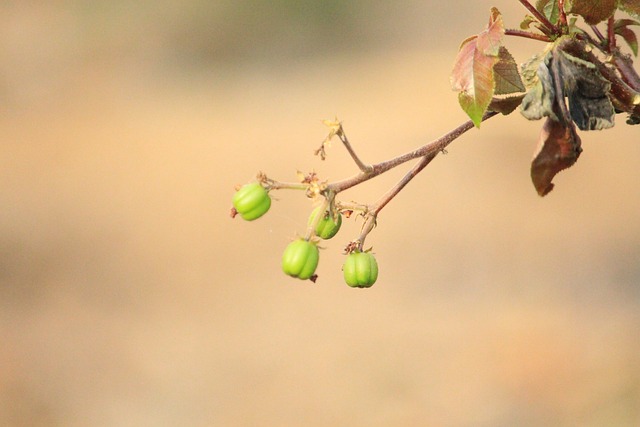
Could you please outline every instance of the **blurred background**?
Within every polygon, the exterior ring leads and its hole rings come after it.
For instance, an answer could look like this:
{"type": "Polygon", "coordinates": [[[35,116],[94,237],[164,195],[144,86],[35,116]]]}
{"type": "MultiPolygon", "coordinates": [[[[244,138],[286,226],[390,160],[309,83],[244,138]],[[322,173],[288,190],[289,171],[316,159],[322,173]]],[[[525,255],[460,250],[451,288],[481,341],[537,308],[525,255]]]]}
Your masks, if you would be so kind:
{"type": "MultiPolygon", "coordinates": [[[[509,27],[517,27],[525,11],[515,1],[439,2],[268,0],[51,1],[2,1],[0,8],[0,425],[6,426],[531,426],[640,426],[640,187],[638,129],[626,126],[621,115],[614,130],[582,134],[584,152],[576,166],[556,177],[556,190],[541,200],[529,180],[529,167],[541,122],[527,122],[518,114],[492,119],[459,139],[384,209],[367,243],[373,246],[380,266],[379,281],[369,290],[348,289],[341,276],[342,249],[359,231],[360,221],[348,220],[336,238],[323,244],[317,284],[290,279],[280,272],[280,255],[289,240],[303,231],[312,205],[297,192],[279,192],[268,216],[250,223],[228,218],[234,186],[252,180],[260,169],[275,179],[294,181],[296,169],[336,181],[357,172],[342,146],[334,144],[325,163],[312,155],[327,132],[320,119],[340,118],[352,143],[366,162],[377,162],[429,142],[465,120],[447,80],[460,41],[485,27],[491,5],[499,6],[509,27]]],[[[401,169],[343,193],[343,200],[373,201],[405,173],[401,169]]],[[[511,51],[520,63],[541,47],[534,41],[508,40],[511,51]]]]}

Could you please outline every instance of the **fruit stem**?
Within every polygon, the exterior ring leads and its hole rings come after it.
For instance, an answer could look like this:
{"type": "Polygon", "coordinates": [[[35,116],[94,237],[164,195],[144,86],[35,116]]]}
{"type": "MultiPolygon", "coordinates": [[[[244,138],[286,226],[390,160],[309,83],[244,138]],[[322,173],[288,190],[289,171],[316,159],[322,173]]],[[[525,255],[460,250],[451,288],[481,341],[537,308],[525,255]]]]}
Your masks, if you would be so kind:
{"type": "Polygon", "coordinates": [[[357,250],[364,253],[364,243],[368,235],[373,229],[376,225],[377,215],[373,212],[368,212],[365,217],[365,221],[362,227],[360,234],[356,240],[357,244],[357,250]]]}
{"type": "Polygon", "coordinates": [[[316,228],[321,220],[323,219],[324,213],[330,205],[330,201],[327,197],[323,197],[323,200],[318,210],[318,214],[316,215],[308,226],[306,232],[305,236],[305,240],[308,241],[314,237],[316,228]]]}
{"type": "Polygon", "coordinates": [[[281,182],[270,179],[268,179],[267,184],[269,190],[291,189],[292,190],[302,190],[306,191],[309,187],[309,185],[300,183],[281,182]]]}

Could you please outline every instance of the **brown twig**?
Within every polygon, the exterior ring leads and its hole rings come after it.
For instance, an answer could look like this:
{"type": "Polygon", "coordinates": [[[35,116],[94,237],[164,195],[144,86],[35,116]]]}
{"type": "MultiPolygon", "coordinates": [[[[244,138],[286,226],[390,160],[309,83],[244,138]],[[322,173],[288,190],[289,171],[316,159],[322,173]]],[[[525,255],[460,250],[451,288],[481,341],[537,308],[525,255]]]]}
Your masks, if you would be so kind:
{"type": "Polygon", "coordinates": [[[520,37],[546,42],[550,42],[551,40],[549,37],[543,34],[538,34],[527,31],[514,29],[505,29],[505,35],[515,36],[520,37]]]}
{"type": "Polygon", "coordinates": [[[604,36],[596,25],[592,25],[590,26],[596,37],[601,41],[599,42],[603,42],[606,40],[604,36]]]}
{"type": "Polygon", "coordinates": [[[358,156],[355,152],[348,139],[341,125],[339,133],[338,131],[337,135],[343,144],[358,167],[363,173],[371,173],[372,169],[372,166],[364,163],[358,156]]]}
{"type": "MultiPolygon", "coordinates": [[[[343,180],[328,184],[326,188],[338,193],[375,177],[410,160],[425,156],[442,151],[449,144],[467,131],[474,127],[473,122],[469,120],[448,133],[439,138],[412,151],[396,157],[392,159],[371,165],[372,169],[371,172],[362,172],[352,177],[343,180]]],[[[494,112],[487,112],[482,119],[484,121],[497,114],[494,112]]]]}

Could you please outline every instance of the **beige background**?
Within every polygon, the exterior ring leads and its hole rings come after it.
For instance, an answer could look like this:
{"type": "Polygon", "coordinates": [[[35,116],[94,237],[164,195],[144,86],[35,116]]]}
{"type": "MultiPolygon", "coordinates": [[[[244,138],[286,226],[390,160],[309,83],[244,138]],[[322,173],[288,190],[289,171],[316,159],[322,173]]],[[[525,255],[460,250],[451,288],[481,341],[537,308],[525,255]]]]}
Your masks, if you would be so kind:
{"type": "MultiPolygon", "coordinates": [[[[350,220],[322,252],[318,283],[299,282],[280,273],[280,255],[290,238],[303,231],[311,204],[298,192],[279,192],[268,216],[250,224],[228,216],[235,185],[250,181],[260,169],[276,179],[293,180],[298,169],[336,180],[356,172],[341,145],[334,144],[325,163],[311,155],[327,132],[319,120],[338,116],[363,159],[374,163],[428,142],[466,119],[448,85],[448,76],[459,41],[484,27],[491,2],[471,2],[468,14],[416,0],[393,6],[386,2],[308,2],[175,2],[9,2],[0,6],[0,420],[2,426],[635,426],[640,425],[640,148],[636,128],[627,127],[620,115],[616,129],[582,135],[585,150],[577,165],[556,178],[557,188],[543,200],[536,195],[527,173],[540,124],[518,116],[496,117],[454,143],[382,212],[377,229],[368,237],[380,264],[379,282],[369,290],[349,289],[341,279],[342,247],[358,233],[359,222],[350,220]]],[[[403,174],[402,169],[344,193],[344,199],[371,203],[403,174]]],[[[539,47],[534,41],[508,41],[517,60],[522,62],[539,47]]],[[[514,1],[502,6],[508,26],[516,27],[524,12],[514,1]]]]}

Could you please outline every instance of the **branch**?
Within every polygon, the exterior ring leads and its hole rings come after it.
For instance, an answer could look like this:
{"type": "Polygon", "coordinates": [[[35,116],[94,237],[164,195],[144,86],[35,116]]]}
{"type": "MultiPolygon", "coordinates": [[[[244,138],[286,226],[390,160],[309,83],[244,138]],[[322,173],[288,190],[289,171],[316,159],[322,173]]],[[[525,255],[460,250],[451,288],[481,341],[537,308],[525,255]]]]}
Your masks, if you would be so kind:
{"type": "Polygon", "coordinates": [[[551,42],[551,39],[547,36],[543,34],[538,34],[527,31],[514,29],[505,29],[505,35],[515,36],[537,40],[545,42],[551,42]]]}
{"type": "MultiPolygon", "coordinates": [[[[362,172],[352,177],[329,184],[326,188],[336,193],[336,194],[377,176],[408,161],[440,152],[453,141],[470,129],[474,127],[473,122],[469,120],[448,133],[439,138],[412,151],[396,157],[392,159],[371,165],[372,169],[371,172],[362,172]]],[[[486,112],[482,120],[484,121],[497,114],[496,112],[486,112]]]]}
{"type": "Polygon", "coordinates": [[[376,215],[420,172],[435,158],[438,152],[432,153],[422,158],[401,180],[378,200],[371,208],[372,214],[376,215]]]}

